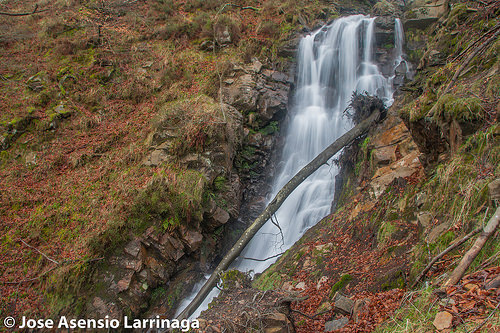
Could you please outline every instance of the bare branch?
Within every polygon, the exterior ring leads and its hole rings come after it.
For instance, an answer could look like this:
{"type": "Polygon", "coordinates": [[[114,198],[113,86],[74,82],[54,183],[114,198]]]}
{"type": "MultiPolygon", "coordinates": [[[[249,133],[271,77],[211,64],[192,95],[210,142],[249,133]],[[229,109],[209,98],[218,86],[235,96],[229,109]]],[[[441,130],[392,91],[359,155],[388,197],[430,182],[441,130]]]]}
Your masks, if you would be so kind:
{"type": "Polygon", "coordinates": [[[427,273],[434,264],[445,255],[464,243],[483,229],[479,228],[478,228],[468,234],[458,241],[451,245],[436,256],[424,269],[419,275],[413,284],[412,284],[411,288],[414,288],[427,273]]]}
{"type": "Polygon", "coordinates": [[[0,12],[0,15],[9,16],[13,16],[15,17],[32,15],[36,13],[39,13],[48,11],[50,9],[41,10],[37,11],[38,7],[38,4],[36,4],[34,9],[32,12],[18,13],[0,12]]]}
{"type": "Polygon", "coordinates": [[[297,313],[312,320],[320,320],[316,317],[318,317],[331,311],[333,310],[326,310],[316,314],[312,316],[306,314],[298,310],[292,309],[289,310],[296,313],[297,313]]]}
{"type": "Polygon", "coordinates": [[[500,208],[499,206],[473,245],[466,253],[459,264],[453,271],[450,276],[448,280],[444,283],[444,287],[452,286],[458,282],[463,276],[471,264],[477,256],[489,238],[495,231],[500,223],[500,208]]]}
{"type": "Polygon", "coordinates": [[[494,310],[490,313],[490,314],[480,325],[470,332],[470,333],[474,333],[480,330],[492,316],[496,311],[499,308],[500,304],[500,303],[498,303],[494,310]]]}
{"type": "Polygon", "coordinates": [[[44,257],[50,261],[58,265],[60,264],[59,262],[49,257],[45,254],[36,248],[28,244],[24,241],[21,238],[20,240],[21,242],[30,248],[34,249],[36,251],[42,255],[44,257]]]}
{"type": "Polygon", "coordinates": [[[243,259],[255,261],[266,261],[280,256],[285,253],[283,252],[266,258],[264,259],[260,259],[245,257],[243,259]]]}
{"type": "Polygon", "coordinates": [[[43,277],[52,271],[64,264],[74,262],[82,261],[86,263],[89,262],[99,261],[104,259],[104,257],[99,257],[101,258],[94,258],[85,260],[81,259],[72,259],[63,261],[55,266],[36,277],[24,280],[16,281],[8,282],[10,281],[4,281],[0,282],[0,284],[9,285],[24,284],[22,283],[32,282],[39,279],[43,277]]]}

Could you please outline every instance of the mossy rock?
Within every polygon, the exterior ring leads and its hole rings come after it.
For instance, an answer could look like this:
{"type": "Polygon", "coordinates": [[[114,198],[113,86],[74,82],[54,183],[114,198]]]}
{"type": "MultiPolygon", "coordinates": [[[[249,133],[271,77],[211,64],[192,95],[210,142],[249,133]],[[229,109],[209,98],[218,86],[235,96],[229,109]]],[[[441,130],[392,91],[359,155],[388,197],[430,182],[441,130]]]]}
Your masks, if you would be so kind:
{"type": "Polygon", "coordinates": [[[225,272],[224,272],[221,277],[221,286],[223,290],[227,290],[237,288],[245,287],[249,287],[251,283],[250,282],[250,277],[248,274],[241,272],[237,270],[229,270],[225,272]]]}
{"type": "Polygon", "coordinates": [[[403,271],[401,270],[392,270],[394,271],[390,271],[384,276],[382,278],[383,283],[381,285],[381,289],[385,291],[395,289],[402,289],[405,287],[406,283],[405,275],[403,271]]]}
{"type": "Polygon", "coordinates": [[[330,299],[333,299],[336,293],[341,290],[352,280],[352,276],[348,274],[343,274],[345,275],[342,275],[338,282],[336,282],[332,287],[329,296],[330,299]]]}

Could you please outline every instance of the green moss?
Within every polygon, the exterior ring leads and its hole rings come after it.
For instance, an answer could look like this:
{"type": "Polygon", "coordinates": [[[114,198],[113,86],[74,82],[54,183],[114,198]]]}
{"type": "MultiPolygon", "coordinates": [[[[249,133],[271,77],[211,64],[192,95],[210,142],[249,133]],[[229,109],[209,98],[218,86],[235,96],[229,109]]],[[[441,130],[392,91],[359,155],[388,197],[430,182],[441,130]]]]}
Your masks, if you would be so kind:
{"type": "Polygon", "coordinates": [[[222,289],[228,290],[229,289],[240,287],[247,285],[249,280],[249,276],[246,274],[237,270],[229,270],[224,272],[221,276],[221,285],[222,289]]]}
{"type": "Polygon", "coordinates": [[[397,226],[393,223],[386,221],[385,223],[384,221],[380,228],[377,235],[377,240],[380,245],[384,245],[389,241],[391,237],[397,230],[397,226]]]}
{"type": "Polygon", "coordinates": [[[382,290],[387,291],[387,290],[398,289],[402,289],[404,288],[406,284],[403,273],[402,271],[398,271],[387,281],[381,285],[382,290]]]}
{"type": "Polygon", "coordinates": [[[154,303],[164,298],[167,294],[167,289],[166,289],[162,286],[161,286],[154,289],[151,295],[151,302],[154,303]]]}
{"type": "Polygon", "coordinates": [[[434,120],[437,117],[443,117],[446,119],[455,119],[461,121],[471,121],[485,118],[485,114],[480,99],[476,97],[467,97],[461,98],[451,94],[447,94],[439,98],[436,105],[436,111],[434,114],[434,120]]]}
{"type": "Polygon", "coordinates": [[[214,180],[214,182],[213,183],[216,191],[221,191],[225,189],[226,187],[227,181],[226,177],[222,176],[217,176],[214,180]]]}
{"type": "Polygon", "coordinates": [[[279,126],[277,121],[272,121],[265,127],[258,131],[260,132],[264,135],[271,135],[278,132],[279,130],[279,126]]]}
{"type": "Polygon", "coordinates": [[[348,274],[343,274],[345,275],[342,275],[338,282],[336,282],[332,287],[329,296],[330,300],[331,298],[332,300],[336,293],[346,286],[352,279],[352,276],[348,274]]]}
{"type": "Polygon", "coordinates": [[[276,289],[280,287],[281,285],[282,279],[281,275],[277,272],[266,271],[266,272],[261,275],[258,279],[254,281],[253,286],[253,287],[263,291],[267,290],[276,289]]]}

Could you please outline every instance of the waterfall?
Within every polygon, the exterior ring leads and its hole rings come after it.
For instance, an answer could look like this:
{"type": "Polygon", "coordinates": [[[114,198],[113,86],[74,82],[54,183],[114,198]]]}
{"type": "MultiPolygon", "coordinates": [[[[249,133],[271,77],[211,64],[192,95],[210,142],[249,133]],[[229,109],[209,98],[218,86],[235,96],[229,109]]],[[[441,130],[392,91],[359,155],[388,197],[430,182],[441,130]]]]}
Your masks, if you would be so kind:
{"type": "MultiPolygon", "coordinates": [[[[297,84],[289,113],[290,119],[281,161],[278,167],[280,171],[274,182],[271,198],[303,167],[330,144],[351,128],[351,124],[343,116],[343,112],[347,107],[354,91],[379,96],[389,106],[392,102],[392,90],[391,79],[383,76],[373,60],[374,26],[374,19],[360,14],[339,19],[301,39],[298,54],[297,84]]],[[[334,189],[334,182],[337,171],[336,166],[332,162],[320,168],[303,182],[286,200],[273,218],[264,225],[245,248],[239,259],[231,267],[243,271],[262,272],[277,259],[278,255],[292,246],[313,225],[330,213],[334,189]],[[274,257],[270,260],[258,261],[243,258],[264,259],[274,257]],[[274,223],[279,223],[281,230],[277,228],[274,223]]],[[[196,318],[218,291],[215,287],[212,293],[192,316],[196,318]]],[[[181,309],[188,305],[190,301],[201,287],[202,283],[197,286],[191,297],[183,301],[181,309]]],[[[400,47],[402,57],[402,46],[396,42],[396,48],[400,47]]]]}
{"type": "MultiPolygon", "coordinates": [[[[347,131],[351,125],[343,116],[343,112],[349,104],[353,91],[366,92],[372,95],[377,95],[390,104],[392,89],[387,78],[383,76],[372,61],[374,28],[374,18],[357,15],[339,19],[327,26],[303,38],[299,45],[297,87],[290,113],[290,120],[283,153],[283,159],[279,167],[281,171],[274,182],[272,197],[303,167],[330,144],[347,131]]],[[[271,222],[266,223],[247,246],[240,257],[263,259],[279,254],[293,245],[307,230],[330,212],[334,188],[334,178],[337,173],[336,167],[331,163],[320,168],[300,185],[286,200],[276,214],[274,220],[279,223],[283,233],[283,239],[277,227],[271,222]]],[[[252,270],[256,273],[263,272],[274,260],[258,261],[239,259],[233,267],[243,271],[252,270]]]]}

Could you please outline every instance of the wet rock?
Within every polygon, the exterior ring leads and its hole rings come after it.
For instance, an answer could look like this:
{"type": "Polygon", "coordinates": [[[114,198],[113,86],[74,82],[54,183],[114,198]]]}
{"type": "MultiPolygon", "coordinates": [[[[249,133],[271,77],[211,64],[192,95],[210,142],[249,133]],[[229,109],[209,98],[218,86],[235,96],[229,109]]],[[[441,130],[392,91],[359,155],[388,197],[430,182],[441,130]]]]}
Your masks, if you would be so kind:
{"type": "Polygon", "coordinates": [[[376,149],[372,150],[372,156],[371,154],[372,162],[373,166],[378,167],[387,165],[396,160],[396,146],[391,146],[387,147],[383,147],[376,149]]]}
{"type": "Polygon", "coordinates": [[[183,230],[182,232],[183,240],[189,249],[191,251],[195,251],[199,249],[203,239],[203,235],[199,232],[194,230],[183,230]]]}
{"type": "Polygon", "coordinates": [[[216,207],[214,212],[208,216],[207,226],[208,226],[212,229],[214,229],[220,226],[225,224],[229,221],[230,217],[229,213],[222,209],[218,207],[216,207]]]}
{"type": "Polygon", "coordinates": [[[166,233],[162,235],[160,239],[156,242],[151,245],[158,249],[166,259],[170,257],[173,261],[178,261],[184,254],[184,247],[183,243],[179,240],[166,233]]]}
{"type": "Polygon", "coordinates": [[[343,317],[340,319],[334,320],[326,322],[325,325],[325,332],[332,332],[338,330],[342,328],[348,324],[349,320],[347,317],[343,317]]]}
{"type": "Polygon", "coordinates": [[[453,315],[446,311],[442,311],[437,313],[435,318],[433,322],[434,327],[439,330],[443,330],[452,327],[453,315]]]}
{"type": "Polygon", "coordinates": [[[223,46],[230,44],[233,40],[233,37],[231,33],[231,29],[229,26],[225,25],[217,25],[215,28],[215,39],[218,45],[223,46]]]}
{"type": "Polygon", "coordinates": [[[135,239],[126,244],[126,245],[124,248],[124,252],[134,257],[137,257],[139,254],[141,248],[141,244],[139,240],[137,239],[135,239]]]}
{"type": "Polygon", "coordinates": [[[151,256],[145,258],[145,264],[146,265],[153,276],[161,281],[167,281],[167,280],[170,276],[169,272],[165,266],[159,261],[155,258],[151,256]]]}
{"type": "Polygon", "coordinates": [[[278,55],[285,58],[290,57],[295,57],[295,56],[297,52],[297,46],[299,45],[300,41],[300,36],[296,38],[292,39],[287,42],[281,47],[278,50],[278,55]]]}
{"type": "Polygon", "coordinates": [[[260,73],[263,66],[263,65],[260,61],[256,60],[255,59],[250,68],[250,70],[256,73],[260,73]]]}
{"type": "Polygon", "coordinates": [[[258,108],[260,118],[264,120],[266,123],[275,117],[276,114],[280,112],[285,114],[288,100],[288,91],[285,89],[280,89],[275,91],[273,90],[266,90],[259,101],[258,108]]]}
{"type": "Polygon", "coordinates": [[[395,24],[394,17],[390,16],[378,16],[375,20],[375,36],[376,46],[379,48],[386,48],[387,45],[394,45],[394,26],[395,24]]]}
{"type": "Polygon", "coordinates": [[[115,287],[118,293],[122,292],[129,289],[132,279],[134,272],[127,272],[125,276],[117,282],[116,287],[115,287]]]}
{"type": "Polygon", "coordinates": [[[387,166],[378,169],[370,182],[370,186],[373,193],[377,198],[384,192],[388,185],[392,183],[395,179],[408,177],[421,170],[421,165],[418,157],[420,153],[416,152],[412,152],[399,160],[387,166]]]}
{"type": "Polygon", "coordinates": [[[236,79],[231,85],[222,87],[222,94],[224,102],[238,109],[238,110],[250,112],[251,111],[255,111],[257,107],[257,102],[259,93],[256,88],[256,81],[254,77],[250,74],[244,74],[236,79]]]}
{"type": "Polygon", "coordinates": [[[94,297],[92,301],[91,308],[97,315],[96,317],[103,318],[108,315],[110,319],[114,319],[123,320],[122,312],[115,303],[111,302],[105,302],[102,298],[98,297],[94,297]]]}
{"type": "Polygon", "coordinates": [[[125,258],[118,258],[117,260],[119,265],[124,268],[130,270],[134,270],[132,271],[139,272],[142,268],[142,261],[140,260],[136,260],[125,258]]]}

